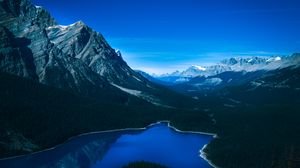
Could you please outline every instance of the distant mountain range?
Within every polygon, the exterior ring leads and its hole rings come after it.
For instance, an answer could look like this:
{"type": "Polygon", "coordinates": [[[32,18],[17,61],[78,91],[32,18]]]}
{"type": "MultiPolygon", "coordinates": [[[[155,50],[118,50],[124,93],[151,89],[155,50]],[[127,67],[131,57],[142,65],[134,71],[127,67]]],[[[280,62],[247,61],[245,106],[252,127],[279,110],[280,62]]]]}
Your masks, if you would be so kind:
{"type": "MultiPolygon", "coordinates": [[[[184,83],[194,80],[193,78],[200,78],[204,79],[207,78],[211,79],[212,76],[215,76],[225,72],[227,73],[234,72],[241,72],[243,73],[259,71],[268,71],[285,68],[290,66],[299,65],[300,61],[300,54],[295,53],[294,55],[281,57],[277,56],[267,57],[254,57],[244,58],[240,57],[225,59],[218,63],[214,65],[208,66],[199,66],[195,65],[191,66],[185,70],[180,72],[181,71],[176,71],[170,74],[156,75],[151,76],[162,82],[167,83],[167,85],[177,84],[184,83]]],[[[211,80],[208,80],[207,83],[217,84],[221,80],[215,79],[211,80]]],[[[144,77],[148,77],[144,75],[144,77]]]]}

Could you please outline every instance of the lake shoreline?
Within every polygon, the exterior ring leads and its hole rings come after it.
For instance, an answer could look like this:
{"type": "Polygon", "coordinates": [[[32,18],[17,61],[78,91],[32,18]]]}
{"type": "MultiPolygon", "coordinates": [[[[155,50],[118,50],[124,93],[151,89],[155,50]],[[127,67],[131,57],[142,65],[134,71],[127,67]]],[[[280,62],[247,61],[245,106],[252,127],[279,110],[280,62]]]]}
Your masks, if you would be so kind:
{"type": "MultiPolygon", "coordinates": [[[[197,131],[183,131],[178,129],[173,126],[170,125],[170,121],[161,121],[163,122],[167,122],[169,127],[173,129],[177,132],[184,133],[190,133],[195,134],[208,135],[213,136],[214,139],[218,137],[216,133],[199,132],[197,131]]],[[[202,147],[203,148],[199,150],[200,154],[199,156],[203,159],[211,166],[214,168],[220,168],[218,167],[213,163],[212,162],[212,161],[207,158],[207,153],[204,152],[204,149],[208,146],[206,145],[210,145],[208,144],[210,143],[206,144],[202,147]]]]}
{"type": "Polygon", "coordinates": [[[207,146],[208,145],[210,144],[205,144],[207,145],[204,145],[200,151],[200,155],[199,156],[204,159],[204,160],[208,162],[208,164],[214,168],[220,168],[216,166],[212,161],[207,158],[207,153],[204,152],[204,151],[207,146]]]}
{"type": "MultiPolygon", "coordinates": [[[[39,151],[27,154],[9,157],[5,158],[1,158],[0,161],[2,161],[19,158],[22,157],[29,156],[45,152],[49,151],[54,150],[59,147],[62,146],[72,140],[79,137],[93,134],[104,133],[116,132],[125,131],[142,131],[152,127],[158,124],[165,124],[170,128],[176,132],[182,133],[197,134],[212,136],[214,138],[218,137],[217,136],[217,134],[213,133],[202,132],[192,131],[183,131],[178,129],[174,126],[172,126],[170,121],[168,120],[162,120],[151,124],[145,127],[139,128],[129,128],[117,129],[101,131],[97,131],[80,134],[79,135],[68,138],[66,141],[53,147],[39,151]]],[[[211,161],[206,158],[206,155],[203,150],[208,144],[205,144],[201,150],[200,148],[200,153],[199,157],[200,157],[206,161],[209,165],[215,168],[217,168],[211,161]]]]}

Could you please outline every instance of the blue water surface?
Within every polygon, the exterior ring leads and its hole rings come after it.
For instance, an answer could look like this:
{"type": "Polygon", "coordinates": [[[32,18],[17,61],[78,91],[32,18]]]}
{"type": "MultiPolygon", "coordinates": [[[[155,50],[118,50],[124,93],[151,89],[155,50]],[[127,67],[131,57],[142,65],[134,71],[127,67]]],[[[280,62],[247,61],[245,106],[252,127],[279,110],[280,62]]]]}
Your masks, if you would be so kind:
{"type": "Polygon", "coordinates": [[[53,149],[42,152],[4,160],[0,160],[0,167],[3,168],[28,167],[34,168],[45,167],[69,167],[98,168],[119,168],[131,162],[138,161],[147,161],[161,164],[171,168],[212,168],[205,160],[200,157],[200,149],[214,138],[209,135],[178,132],[168,126],[167,123],[159,123],[151,126],[144,130],[130,130],[94,133],[73,138],[67,142],[53,149]]]}
{"type": "Polygon", "coordinates": [[[112,145],[107,153],[102,160],[97,162],[98,163],[92,167],[95,168],[119,168],[131,162],[136,161],[148,161],[162,164],[171,168],[209,168],[211,167],[205,160],[200,157],[200,149],[211,140],[212,140],[212,136],[205,135],[201,134],[183,133],[177,132],[165,124],[158,124],[149,128],[145,131],[139,134],[135,135],[123,135],[112,145]]]}

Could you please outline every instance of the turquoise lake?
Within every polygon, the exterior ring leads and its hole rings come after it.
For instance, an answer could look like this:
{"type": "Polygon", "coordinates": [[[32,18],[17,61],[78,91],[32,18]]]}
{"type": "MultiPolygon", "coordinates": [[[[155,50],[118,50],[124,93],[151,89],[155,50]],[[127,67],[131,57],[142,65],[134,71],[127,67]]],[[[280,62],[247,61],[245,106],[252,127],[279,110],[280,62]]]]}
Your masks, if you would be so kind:
{"type": "Polygon", "coordinates": [[[200,157],[200,150],[213,139],[212,135],[184,132],[178,132],[166,123],[158,123],[150,126],[145,129],[130,129],[114,131],[98,132],[82,135],[72,138],[65,143],[52,149],[29,155],[22,156],[4,160],[0,160],[0,168],[6,168],[29,167],[33,168],[48,167],[64,167],[103,168],[119,168],[131,162],[138,161],[147,161],[161,164],[170,168],[211,168],[207,161],[200,157]]]}

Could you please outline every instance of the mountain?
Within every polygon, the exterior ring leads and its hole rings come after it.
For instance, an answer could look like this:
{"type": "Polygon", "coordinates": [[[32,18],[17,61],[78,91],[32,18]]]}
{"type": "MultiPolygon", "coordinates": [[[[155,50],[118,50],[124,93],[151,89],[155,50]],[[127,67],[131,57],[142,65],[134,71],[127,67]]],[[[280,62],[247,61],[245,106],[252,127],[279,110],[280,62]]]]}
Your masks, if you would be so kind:
{"type": "MultiPolygon", "coordinates": [[[[256,85],[260,87],[266,85],[276,87],[281,87],[279,83],[284,86],[285,81],[277,81],[277,84],[268,84],[261,79],[272,76],[275,80],[282,70],[289,69],[293,70],[300,67],[300,61],[299,63],[300,54],[294,54],[287,58],[285,62],[283,62],[279,65],[276,65],[277,68],[269,68],[271,69],[261,68],[263,69],[258,68],[255,70],[252,69],[247,71],[246,70],[228,71],[223,72],[215,75],[209,76],[199,76],[192,78],[187,82],[179,84],[176,84],[171,86],[174,90],[186,93],[190,92],[203,92],[219,90],[228,87],[244,85],[250,83],[254,86],[256,85]]],[[[286,74],[286,76],[282,77],[282,80],[293,80],[289,74],[286,74]]],[[[270,67],[269,64],[263,61],[258,64],[267,64],[267,67],[270,67]]],[[[239,64],[235,60],[231,59],[234,63],[233,65],[239,64]]],[[[232,63],[227,63],[230,64],[232,63]]]]}
{"type": "Polygon", "coordinates": [[[27,0],[0,0],[0,154],[0,158],[30,153],[50,148],[64,142],[71,137],[88,132],[127,128],[141,128],[158,121],[168,120],[180,130],[213,132],[218,135],[203,150],[210,161],[219,167],[243,168],[268,167],[280,168],[285,167],[299,167],[300,145],[299,127],[300,119],[299,72],[300,53],[288,57],[248,58],[231,58],[211,66],[193,66],[183,72],[177,72],[159,76],[177,84],[161,86],[151,82],[159,82],[142,72],[133,71],[122,58],[122,54],[110,47],[102,35],[94,31],[81,21],[66,26],[60,25],[41,7],[34,6],[27,0]],[[180,94],[173,91],[186,94],[180,94]]]}
{"type": "Polygon", "coordinates": [[[65,26],[59,25],[49,13],[41,7],[32,5],[29,0],[0,0],[0,81],[1,86],[0,103],[1,122],[0,149],[0,157],[4,157],[27,153],[51,147],[63,142],[72,136],[87,132],[132,127],[143,127],[159,120],[171,120],[179,123],[193,115],[204,123],[210,123],[211,119],[203,112],[196,110],[201,104],[189,97],[175,92],[169,89],[151,82],[138,73],[131,69],[123,59],[120,51],[116,51],[109,45],[101,34],[93,30],[81,21],[65,26]]]}
{"type": "Polygon", "coordinates": [[[266,71],[260,70],[258,71],[251,72],[241,71],[228,71],[212,76],[204,77],[206,76],[200,76],[190,79],[190,81],[184,83],[172,85],[172,87],[174,90],[186,93],[187,92],[199,92],[214,91],[214,90],[223,88],[229,86],[234,86],[244,84],[260,77],[266,73],[266,71]]]}
{"type": "Polygon", "coordinates": [[[135,71],[145,78],[151,82],[156,83],[162,85],[168,85],[166,86],[171,85],[173,84],[171,83],[165,82],[161,80],[157,79],[149,74],[143,71],[139,70],[135,70],[135,71]]]}
{"type": "Polygon", "coordinates": [[[1,17],[0,27],[2,44],[0,52],[0,71],[31,79],[49,85],[79,93],[83,93],[94,92],[91,90],[104,89],[114,89],[106,81],[94,72],[81,60],[71,56],[61,50],[58,45],[55,45],[51,40],[49,31],[47,31],[49,27],[57,25],[56,21],[51,17],[49,13],[40,7],[33,6],[28,0],[22,0],[10,1],[2,1],[0,5],[1,17]]]}
{"type": "Polygon", "coordinates": [[[264,71],[268,71],[283,68],[294,65],[299,63],[299,58],[298,53],[290,56],[284,57],[275,56],[269,57],[255,57],[243,58],[239,57],[226,59],[222,60],[221,62],[214,65],[206,66],[199,66],[195,65],[191,66],[187,69],[181,72],[177,71],[173,73],[169,74],[165,74],[158,76],[153,76],[161,81],[170,82],[168,83],[178,84],[187,82],[191,80],[195,77],[208,77],[217,75],[224,72],[239,72],[246,71],[244,72],[264,71]]]}
{"type": "Polygon", "coordinates": [[[114,100],[119,99],[131,95],[158,106],[170,107],[174,106],[164,92],[171,94],[177,94],[146,80],[143,76],[131,69],[123,59],[121,53],[111,48],[104,38],[100,33],[96,32],[86,25],[81,20],[75,23],[67,26],[59,25],[53,17],[45,10],[41,7],[32,5],[28,0],[5,0],[0,2],[1,21],[0,22],[0,40],[1,44],[0,53],[0,71],[31,79],[47,85],[70,91],[77,94],[114,100]]]}

